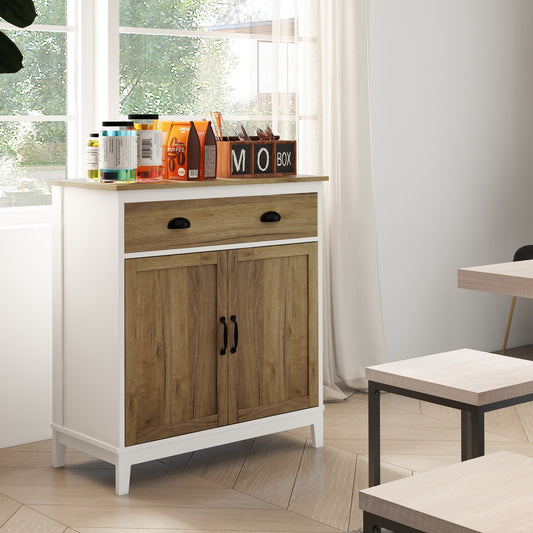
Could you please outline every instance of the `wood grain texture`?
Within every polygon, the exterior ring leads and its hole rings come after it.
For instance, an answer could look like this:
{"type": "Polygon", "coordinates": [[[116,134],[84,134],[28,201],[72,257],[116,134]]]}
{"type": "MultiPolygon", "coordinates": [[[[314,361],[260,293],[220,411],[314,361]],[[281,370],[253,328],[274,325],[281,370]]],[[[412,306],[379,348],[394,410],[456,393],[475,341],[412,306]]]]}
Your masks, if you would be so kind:
{"type": "Polygon", "coordinates": [[[356,459],[356,455],[334,448],[313,448],[307,443],[290,502],[289,510],[311,517],[316,520],[333,526],[343,531],[347,531],[349,519],[349,512],[354,482],[356,459]]]}
{"type": "Polygon", "coordinates": [[[298,473],[303,452],[305,447],[306,439],[284,434],[280,435],[272,435],[256,438],[235,484],[235,489],[283,508],[288,507],[295,480],[298,473]]]}
{"type": "MultiPolygon", "coordinates": [[[[217,289],[220,276],[221,254],[207,254],[126,260],[126,444],[130,445],[218,426],[219,409],[217,364],[219,337],[218,310],[226,305],[223,289],[217,289]],[[197,262],[199,266],[192,266],[190,261],[197,262]]],[[[225,412],[225,405],[220,405],[220,410],[225,412]]]]}
{"type": "Polygon", "coordinates": [[[26,506],[22,506],[17,511],[1,528],[2,533],[38,532],[41,533],[64,533],[67,527],[63,524],[46,516],[42,513],[36,511],[26,506]]]}
{"type": "Polygon", "coordinates": [[[230,388],[236,391],[236,398],[230,400],[230,421],[243,421],[309,407],[317,403],[316,362],[318,356],[315,327],[317,312],[316,300],[313,295],[316,290],[316,243],[246,249],[230,251],[229,314],[237,316],[239,327],[239,345],[236,353],[230,354],[229,363],[230,388]]]}
{"type": "Polygon", "coordinates": [[[240,441],[222,446],[195,451],[186,467],[186,471],[200,476],[216,483],[233,488],[253,443],[253,439],[240,441]]]}
{"type": "Polygon", "coordinates": [[[490,292],[509,295],[529,298],[533,298],[533,260],[519,261],[458,269],[458,287],[460,288],[490,292]]]}
{"type": "MultiPolygon", "coordinates": [[[[68,533],[133,533],[132,529],[118,528],[80,528],[79,526],[75,532],[65,532],[68,533]]],[[[220,533],[220,528],[218,531],[213,529],[176,529],[173,528],[169,529],[165,529],[163,533],[220,533]]],[[[254,533],[293,533],[293,531],[289,531],[285,529],[267,529],[269,530],[263,529],[259,530],[254,530],[254,533]]],[[[345,533],[333,528],[325,527],[325,529],[314,529],[312,533],[345,533]]],[[[143,528],[145,529],[135,531],[135,533],[162,533],[162,530],[158,528],[143,528]]],[[[229,529],[224,529],[222,533],[243,533],[243,530],[229,529]]],[[[244,530],[247,532],[251,530],[244,530]]]]}
{"type": "Polygon", "coordinates": [[[151,524],[157,523],[159,529],[175,529],[188,531],[203,530],[219,531],[234,530],[250,533],[268,530],[304,533],[326,532],[339,533],[338,529],[333,528],[298,514],[281,509],[217,509],[170,507],[165,508],[149,507],[138,507],[132,508],[107,506],[91,507],[80,505],[75,506],[57,505],[34,505],[36,510],[49,516],[56,520],[71,524],[73,529],[78,530],[85,527],[108,528],[129,528],[137,531],[149,528],[151,524]]]}
{"type": "MultiPolygon", "coordinates": [[[[41,441],[0,450],[0,494],[27,505],[43,505],[47,510],[61,506],[65,513],[62,518],[70,517],[74,520],[84,517],[84,526],[74,525],[74,521],[63,522],[75,531],[85,533],[154,533],[163,529],[171,533],[220,533],[227,511],[271,509],[273,504],[263,501],[257,492],[255,497],[243,493],[245,484],[238,490],[230,488],[242,468],[246,468],[247,448],[235,449],[240,444],[250,446],[251,440],[137,465],[132,468],[133,481],[129,496],[114,495],[114,471],[113,466],[80,453],[67,450],[67,467],[59,469],[51,469],[51,441],[41,441]],[[199,522],[169,522],[167,508],[173,517],[184,516],[175,510],[187,507],[201,513],[208,508],[210,522],[201,527],[199,522]],[[140,520],[128,523],[125,516],[133,508],[138,508],[132,513],[140,520]],[[67,517],[66,510],[72,506],[74,511],[67,517]],[[99,528],[103,518],[107,521],[105,527],[99,528]]],[[[407,404],[404,409],[384,403],[382,407],[382,442],[390,453],[382,454],[382,476],[389,482],[389,473],[434,470],[438,467],[460,463],[459,440],[455,443],[450,439],[457,435],[458,422],[413,413],[407,404]],[[411,429],[413,440],[408,439],[411,429]]],[[[325,404],[324,446],[332,453],[340,453],[339,463],[345,453],[354,455],[358,449],[355,479],[351,503],[339,506],[333,520],[350,519],[349,527],[341,529],[308,518],[313,526],[301,522],[299,531],[333,531],[340,533],[358,529],[361,525],[356,496],[368,479],[366,467],[368,449],[366,420],[367,412],[367,394],[356,392],[343,402],[325,404]]],[[[486,448],[488,453],[499,447],[529,456],[533,455],[533,443],[512,439],[522,431],[520,427],[512,429],[510,424],[519,425],[520,421],[514,416],[502,422],[501,432],[510,431],[508,436],[498,436],[486,431],[486,448]]],[[[282,521],[270,522],[268,526],[256,523],[257,515],[249,513],[231,526],[224,524],[224,533],[247,533],[258,530],[262,533],[288,533],[292,528],[282,521]]],[[[322,484],[306,483],[302,476],[302,504],[299,509],[315,512],[315,503],[324,497],[327,508],[330,495],[324,492],[322,484]],[[310,503],[305,505],[306,496],[310,503]]],[[[290,442],[273,439],[265,450],[274,465],[283,464],[285,454],[295,453],[290,442]]],[[[331,462],[314,461],[315,477],[327,477],[331,462]]],[[[266,473],[261,488],[267,496],[274,490],[266,473]]],[[[300,438],[310,438],[299,430],[292,430],[276,436],[290,435],[300,438]]],[[[269,462],[265,460],[261,470],[267,471],[269,462]]],[[[528,404],[522,404],[526,409],[523,415],[529,417],[528,404]]],[[[321,517],[330,520],[325,512],[321,517]]],[[[252,481],[251,490],[257,490],[252,481]]],[[[301,469],[294,477],[295,483],[301,469]]]]}
{"type": "Polygon", "coordinates": [[[329,177],[323,176],[297,175],[292,176],[289,175],[280,177],[258,178],[227,179],[219,178],[214,180],[198,181],[182,181],[162,180],[159,182],[146,182],[124,183],[107,184],[98,182],[89,182],[86,180],[70,179],[64,180],[50,180],[48,183],[55,186],[105,190],[112,191],[140,190],[174,188],[207,187],[213,187],[243,185],[249,185],[274,183],[322,182],[320,181],[328,181],[329,177]]]}
{"type": "Polygon", "coordinates": [[[126,260],[126,444],[131,445],[307,408],[318,404],[317,283],[317,244],[292,245],[133,259],[126,260]],[[219,317],[225,317],[228,333],[227,353],[222,354],[223,330],[219,317]]]}
{"type": "Polygon", "coordinates": [[[463,349],[368,367],[366,371],[367,379],[378,382],[479,406],[498,401],[533,393],[533,362],[469,349],[463,349]]]}
{"type": "Polygon", "coordinates": [[[0,529],[3,524],[9,520],[21,506],[21,503],[0,493],[0,529]]]}
{"type": "Polygon", "coordinates": [[[372,513],[420,530],[435,533],[464,533],[468,532],[493,533],[516,531],[526,531],[533,522],[533,507],[531,503],[531,492],[533,485],[533,459],[528,457],[504,451],[416,475],[412,477],[360,491],[359,498],[361,508],[372,513]]]}
{"type": "Polygon", "coordinates": [[[303,193],[298,194],[186,200],[128,203],[124,205],[124,245],[126,253],[198,246],[310,237],[317,237],[317,193],[303,193]],[[190,227],[185,229],[168,229],[168,222],[177,217],[183,217],[190,221],[190,227]],[[277,222],[261,222],[260,217],[268,211],[274,211],[280,214],[281,220],[277,222]]]}
{"type": "MultiPolygon", "coordinates": [[[[205,488],[176,486],[170,492],[168,484],[144,483],[131,492],[127,498],[118,497],[109,490],[104,490],[101,486],[83,487],[78,486],[53,488],[25,487],[14,486],[10,491],[25,502],[30,501],[34,504],[45,505],[61,504],[66,505],[79,505],[82,501],[85,506],[149,507],[175,507],[179,501],[179,507],[200,507],[222,509],[248,508],[253,509],[273,509],[272,505],[267,502],[228,488],[218,486],[205,488]]],[[[211,485],[206,480],[205,485],[211,485]]]]}

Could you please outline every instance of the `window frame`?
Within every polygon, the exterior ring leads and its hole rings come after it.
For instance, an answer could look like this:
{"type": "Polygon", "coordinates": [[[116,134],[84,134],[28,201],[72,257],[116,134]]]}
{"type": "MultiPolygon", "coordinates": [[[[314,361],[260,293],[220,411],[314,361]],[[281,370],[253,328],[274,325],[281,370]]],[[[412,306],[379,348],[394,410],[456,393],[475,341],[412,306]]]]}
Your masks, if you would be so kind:
{"type": "MultiPolygon", "coordinates": [[[[280,21],[274,21],[274,33],[244,33],[220,30],[215,31],[147,28],[120,26],[120,0],[67,0],[67,18],[65,27],[61,25],[31,24],[26,31],[44,31],[65,32],[67,36],[67,114],[54,116],[40,115],[18,115],[0,116],[0,120],[21,121],[65,121],[67,129],[66,179],[83,178],[85,174],[85,148],[89,133],[99,130],[102,120],[118,120],[124,118],[120,114],[120,34],[130,33],[169,36],[242,39],[255,41],[258,49],[260,42],[271,42],[276,47],[276,25],[280,21]]],[[[0,208],[0,225],[10,225],[10,218],[21,224],[24,220],[51,220],[51,206],[0,208]],[[10,213],[16,213],[11,218],[10,213]]],[[[282,36],[278,42],[298,43],[298,36],[282,36]]],[[[254,115],[227,117],[239,120],[255,119],[254,115]]],[[[9,24],[0,22],[0,29],[18,29],[9,24]]],[[[274,129],[278,115],[276,109],[272,115],[274,129]]],[[[303,118],[296,108],[295,121],[303,118]]]]}
{"type": "MultiPolygon", "coordinates": [[[[77,124],[76,103],[74,98],[77,82],[76,77],[71,74],[75,63],[76,47],[76,32],[77,6],[80,0],[66,0],[67,19],[65,25],[55,25],[34,23],[27,27],[22,29],[8,23],[0,22],[0,30],[12,30],[31,32],[65,33],[67,43],[66,72],[67,83],[66,88],[67,111],[65,115],[14,114],[10,115],[0,115],[0,123],[13,122],[64,122],[66,126],[66,136],[67,152],[65,173],[68,178],[70,170],[76,163],[75,145],[69,141],[74,138],[77,124]]],[[[0,228],[5,229],[11,226],[42,224],[50,224],[52,216],[52,205],[35,205],[33,206],[21,206],[0,208],[0,228]]]]}

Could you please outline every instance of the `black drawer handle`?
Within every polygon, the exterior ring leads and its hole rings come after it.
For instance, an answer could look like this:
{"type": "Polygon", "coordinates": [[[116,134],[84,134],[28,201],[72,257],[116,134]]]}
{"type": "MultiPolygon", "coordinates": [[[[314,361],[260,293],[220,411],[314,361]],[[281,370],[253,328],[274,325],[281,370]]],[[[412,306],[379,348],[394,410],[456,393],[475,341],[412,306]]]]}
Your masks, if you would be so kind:
{"type": "Polygon", "coordinates": [[[220,317],[220,321],[224,326],[223,339],[224,345],[222,349],[220,351],[220,355],[225,355],[226,353],[227,346],[228,342],[228,329],[226,319],[225,317],[220,317]]]}
{"type": "Polygon", "coordinates": [[[177,217],[169,221],[168,225],[168,229],[186,229],[191,227],[191,225],[190,221],[186,218],[181,217],[177,217]]]}
{"type": "Polygon", "coordinates": [[[268,211],[263,214],[260,218],[261,222],[278,222],[281,220],[281,216],[278,212],[272,211],[268,211]]]}
{"type": "Polygon", "coordinates": [[[230,319],[234,324],[234,346],[229,350],[232,354],[236,353],[238,344],[238,326],[235,315],[231,315],[230,319]]]}

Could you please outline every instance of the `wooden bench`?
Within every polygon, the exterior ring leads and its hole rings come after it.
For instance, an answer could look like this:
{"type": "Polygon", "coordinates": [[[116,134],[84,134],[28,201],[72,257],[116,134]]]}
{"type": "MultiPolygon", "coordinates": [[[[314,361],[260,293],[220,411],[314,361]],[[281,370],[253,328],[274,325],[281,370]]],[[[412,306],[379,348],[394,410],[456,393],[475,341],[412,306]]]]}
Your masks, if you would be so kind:
{"type": "Polygon", "coordinates": [[[469,349],[463,349],[373,366],[366,369],[366,376],[369,383],[368,396],[369,452],[369,487],[380,484],[380,392],[385,391],[459,409],[461,410],[461,460],[465,460],[484,455],[484,414],[489,411],[533,400],[533,362],[469,349]]]}
{"type": "Polygon", "coordinates": [[[500,533],[529,532],[533,526],[533,458],[504,451],[496,453],[437,469],[359,491],[359,506],[363,511],[364,533],[371,533],[385,527],[397,533],[500,533]]]}

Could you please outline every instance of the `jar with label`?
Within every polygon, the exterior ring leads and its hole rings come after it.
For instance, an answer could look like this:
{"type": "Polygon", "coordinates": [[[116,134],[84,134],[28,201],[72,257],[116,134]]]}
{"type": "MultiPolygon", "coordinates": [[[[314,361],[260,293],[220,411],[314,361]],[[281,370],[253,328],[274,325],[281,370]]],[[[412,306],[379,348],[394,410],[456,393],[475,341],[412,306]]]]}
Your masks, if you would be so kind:
{"type": "Polygon", "coordinates": [[[136,131],[132,122],[128,121],[107,121],[102,123],[102,129],[100,135],[99,157],[100,181],[105,183],[126,182],[136,182],[137,154],[137,146],[136,131]]]}
{"type": "Polygon", "coordinates": [[[89,181],[99,181],[99,133],[90,133],[87,147],[86,152],[86,157],[87,177],[89,181]]]}
{"type": "Polygon", "coordinates": [[[137,181],[158,181],[162,179],[162,127],[157,114],[129,114],[128,119],[134,121],[134,127],[137,133],[137,181]]]}

